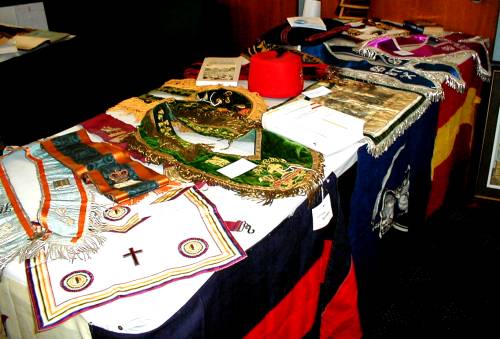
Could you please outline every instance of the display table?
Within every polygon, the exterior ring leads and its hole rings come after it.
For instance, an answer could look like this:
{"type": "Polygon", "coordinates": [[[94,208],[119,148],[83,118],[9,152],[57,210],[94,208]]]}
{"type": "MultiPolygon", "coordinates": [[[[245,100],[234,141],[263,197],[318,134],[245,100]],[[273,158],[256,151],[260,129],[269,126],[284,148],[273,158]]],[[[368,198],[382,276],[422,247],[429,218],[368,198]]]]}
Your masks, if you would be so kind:
{"type": "MultiPolygon", "coordinates": [[[[337,178],[355,163],[359,143],[325,159],[324,188],[316,195],[330,196],[333,218],[327,227],[313,231],[311,204],[304,195],[274,200],[271,205],[264,205],[218,186],[205,186],[199,189],[217,208],[219,214],[225,220],[244,220],[250,227],[231,232],[248,257],[240,262],[218,272],[207,272],[166,284],[159,288],[124,298],[118,298],[101,306],[79,311],[53,328],[37,333],[36,337],[84,337],[119,337],[126,334],[142,336],[146,333],[176,337],[216,337],[225,335],[259,337],[266,333],[282,333],[287,336],[301,336],[319,331],[321,320],[321,310],[341,288],[346,291],[338,303],[346,305],[354,333],[360,331],[356,315],[356,284],[350,258],[350,252],[337,189],[337,178]],[[300,323],[293,321],[294,317],[301,317],[300,323]]],[[[26,276],[24,263],[12,262],[5,269],[0,286],[2,314],[7,316],[5,324],[10,337],[15,338],[31,337],[34,333],[32,310],[26,288],[26,276]]],[[[147,239],[150,235],[147,229],[136,228],[137,237],[147,239]]],[[[76,126],[61,133],[65,134],[81,127],[76,126]]],[[[99,141],[99,136],[91,135],[92,140],[99,141]]],[[[322,201],[317,196],[313,203],[317,204],[322,201]]]]}
{"type": "MultiPolygon", "coordinates": [[[[460,149],[470,150],[470,133],[461,138],[454,138],[474,123],[478,89],[482,81],[479,55],[455,44],[460,53],[436,63],[402,60],[410,65],[406,67],[389,64],[385,58],[373,60],[372,50],[365,51],[365,57],[342,59],[327,43],[315,50],[321,58],[341,69],[343,78],[339,82],[331,84],[332,95],[317,99],[317,103],[334,108],[348,108],[366,118],[363,141],[324,157],[324,172],[321,179],[322,187],[309,199],[302,195],[274,199],[270,205],[262,204],[219,186],[199,186],[196,194],[204,197],[226,223],[245,221],[245,227],[233,229],[227,237],[234,239],[245,253],[233,263],[168,282],[163,281],[159,286],[112,297],[61,316],[39,333],[38,337],[77,337],[116,338],[148,335],[162,337],[295,337],[314,336],[344,338],[360,337],[357,294],[359,284],[361,296],[377,276],[378,256],[382,247],[407,241],[407,236],[439,205],[446,187],[441,179],[448,176],[460,149]],[[348,188],[350,201],[339,195],[337,182],[355,164],[356,178],[352,187],[348,188]],[[329,207],[333,216],[328,225],[316,230],[315,216],[318,206],[329,207]],[[343,216],[347,205],[349,213],[343,216]]],[[[6,329],[13,338],[31,336],[34,332],[30,303],[26,290],[25,264],[11,262],[6,268],[0,287],[0,309],[6,317],[6,329]]],[[[145,251],[136,245],[127,247],[130,251],[119,253],[139,266],[145,251]]],[[[132,229],[145,244],[160,241],[152,238],[146,227],[132,229]]],[[[156,213],[143,226],[171,220],[166,217],[155,219],[156,213]]],[[[186,219],[173,212],[175,225],[186,219]]],[[[92,272],[85,270],[86,278],[92,280],[92,272]]],[[[203,248],[202,241],[190,249],[203,248]]],[[[159,173],[164,169],[149,165],[159,173]]],[[[90,135],[93,140],[99,141],[98,135],[90,135]]],[[[31,194],[25,192],[25,197],[29,202],[31,194]]],[[[360,308],[363,312],[363,301],[361,297],[360,308]]],[[[37,325],[42,317],[37,315],[37,325]]],[[[77,283],[83,282],[78,275],[77,283]]]]}

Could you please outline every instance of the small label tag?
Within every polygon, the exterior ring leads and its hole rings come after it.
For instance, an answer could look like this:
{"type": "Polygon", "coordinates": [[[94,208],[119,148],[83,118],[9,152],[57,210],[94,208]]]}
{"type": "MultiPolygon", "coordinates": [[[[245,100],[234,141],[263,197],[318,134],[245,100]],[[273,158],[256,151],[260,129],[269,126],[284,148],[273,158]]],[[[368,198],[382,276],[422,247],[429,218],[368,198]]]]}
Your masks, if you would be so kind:
{"type": "Polygon", "coordinates": [[[257,166],[256,164],[243,158],[240,159],[228,165],[217,170],[217,171],[226,176],[230,178],[233,178],[238,176],[252,169],[257,166]]]}
{"type": "Polygon", "coordinates": [[[312,90],[304,91],[303,94],[309,98],[313,98],[323,96],[328,94],[332,92],[330,89],[324,86],[321,86],[317,88],[312,90]]]}
{"type": "Polygon", "coordinates": [[[141,182],[141,181],[131,179],[120,183],[117,183],[113,185],[114,188],[121,189],[129,186],[134,185],[141,182]]]}
{"type": "Polygon", "coordinates": [[[402,50],[398,50],[393,52],[395,53],[402,56],[409,56],[415,54],[409,51],[402,50]]]}
{"type": "Polygon", "coordinates": [[[327,194],[319,205],[312,209],[313,223],[313,230],[318,230],[328,225],[328,224],[333,217],[333,212],[331,207],[331,203],[329,194],[327,194]]]}

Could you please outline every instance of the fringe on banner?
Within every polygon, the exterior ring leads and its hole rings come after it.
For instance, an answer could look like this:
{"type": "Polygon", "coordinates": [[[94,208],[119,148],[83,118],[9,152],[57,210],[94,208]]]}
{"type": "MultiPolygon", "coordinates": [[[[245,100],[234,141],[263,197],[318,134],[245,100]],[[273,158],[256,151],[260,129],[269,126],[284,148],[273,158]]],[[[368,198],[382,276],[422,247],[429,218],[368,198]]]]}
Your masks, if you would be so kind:
{"type": "Polygon", "coordinates": [[[382,74],[368,71],[364,71],[348,69],[342,69],[341,73],[349,77],[364,81],[368,83],[385,85],[408,90],[424,95],[426,98],[432,102],[438,102],[444,99],[444,92],[439,81],[436,79],[430,79],[436,87],[433,88],[405,83],[404,83],[395,78],[382,74]]]}
{"type": "Polygon", "coordinates": [[[404,134],[405,131],[425,113],[431,104],[430,100],[426,100],[402,122],[392,130],[386,138],[380,142],[376,144],[372,139],[366,138],[368,143],[367,148],[368,153],[376,158],[383,154],[397,139],[399,137],[404,134]]]}

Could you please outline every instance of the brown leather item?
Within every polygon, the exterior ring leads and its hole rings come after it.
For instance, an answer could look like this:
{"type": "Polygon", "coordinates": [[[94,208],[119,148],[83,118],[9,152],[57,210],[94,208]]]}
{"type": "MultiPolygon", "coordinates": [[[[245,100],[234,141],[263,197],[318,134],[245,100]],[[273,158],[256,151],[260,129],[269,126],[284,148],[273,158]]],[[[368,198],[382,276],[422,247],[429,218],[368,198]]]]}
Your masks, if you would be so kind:
{"type": "Polygon", "coordinates": [[[330,38],[338,34],[351,28],[351,26],[349,25],[344,25],[342,26],[333,28],[333,29],[327,31],[314,34],[306,38],[305,39],[306,42],[310,43],[317,42],[315,41],[320,42],[330,38]]]}

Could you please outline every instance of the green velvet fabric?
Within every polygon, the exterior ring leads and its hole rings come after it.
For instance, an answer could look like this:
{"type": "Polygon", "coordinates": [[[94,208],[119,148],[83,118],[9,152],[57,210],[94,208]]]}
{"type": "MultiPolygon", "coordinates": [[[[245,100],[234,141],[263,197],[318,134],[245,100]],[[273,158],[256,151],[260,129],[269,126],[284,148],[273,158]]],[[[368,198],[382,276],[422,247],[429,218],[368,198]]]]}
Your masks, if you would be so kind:
{"type": "Polygon", "coordinates": [[[311,150],[305,146],[301,144],[286,138],[280,136],[267,130],[263,130],[262,137],[262,155],[263,159],[273,157],[282,158],[293,164],[300,164],[305,167],[312,168],[313,160],[311,150]]]}
{"type": "MultiPolygon", "coordinates": [[[[205,175],[212,180],[220,180],[226,187],[234,184],[240,188],[242,187],[250,189],[269,188],[279,191],[291,193],[281,195],[286,196],[306,191],[313,186],[322,175],[322,159],[319,154],[300,144],[258,127],[262,137],[254,141],[261,145],[255,145],[256,149],[260,149],[259,158],[249,156],[249,160],[258,165],[254,169],[231,179],[218,172],[219,169],[239,160],[243,156],[212,151],[208,145],[198,144],[192,144],[182,139],[176,134],[171,124],[176,114],[175,110],[181,105],[191,107],[191,103],[178,101],[176,102],[162,103],[150,110],[140,124],[133,140],[129,142],[132,147],[156,162],[175,166],[181,169],[182,174],[193,173],[193,177],[187,176],[190,180],[205,175]],[[166,114],[168,110],[172,115],[166,114]]],[[[182,114],[187,114],[188,109],[182,114]]]]}

